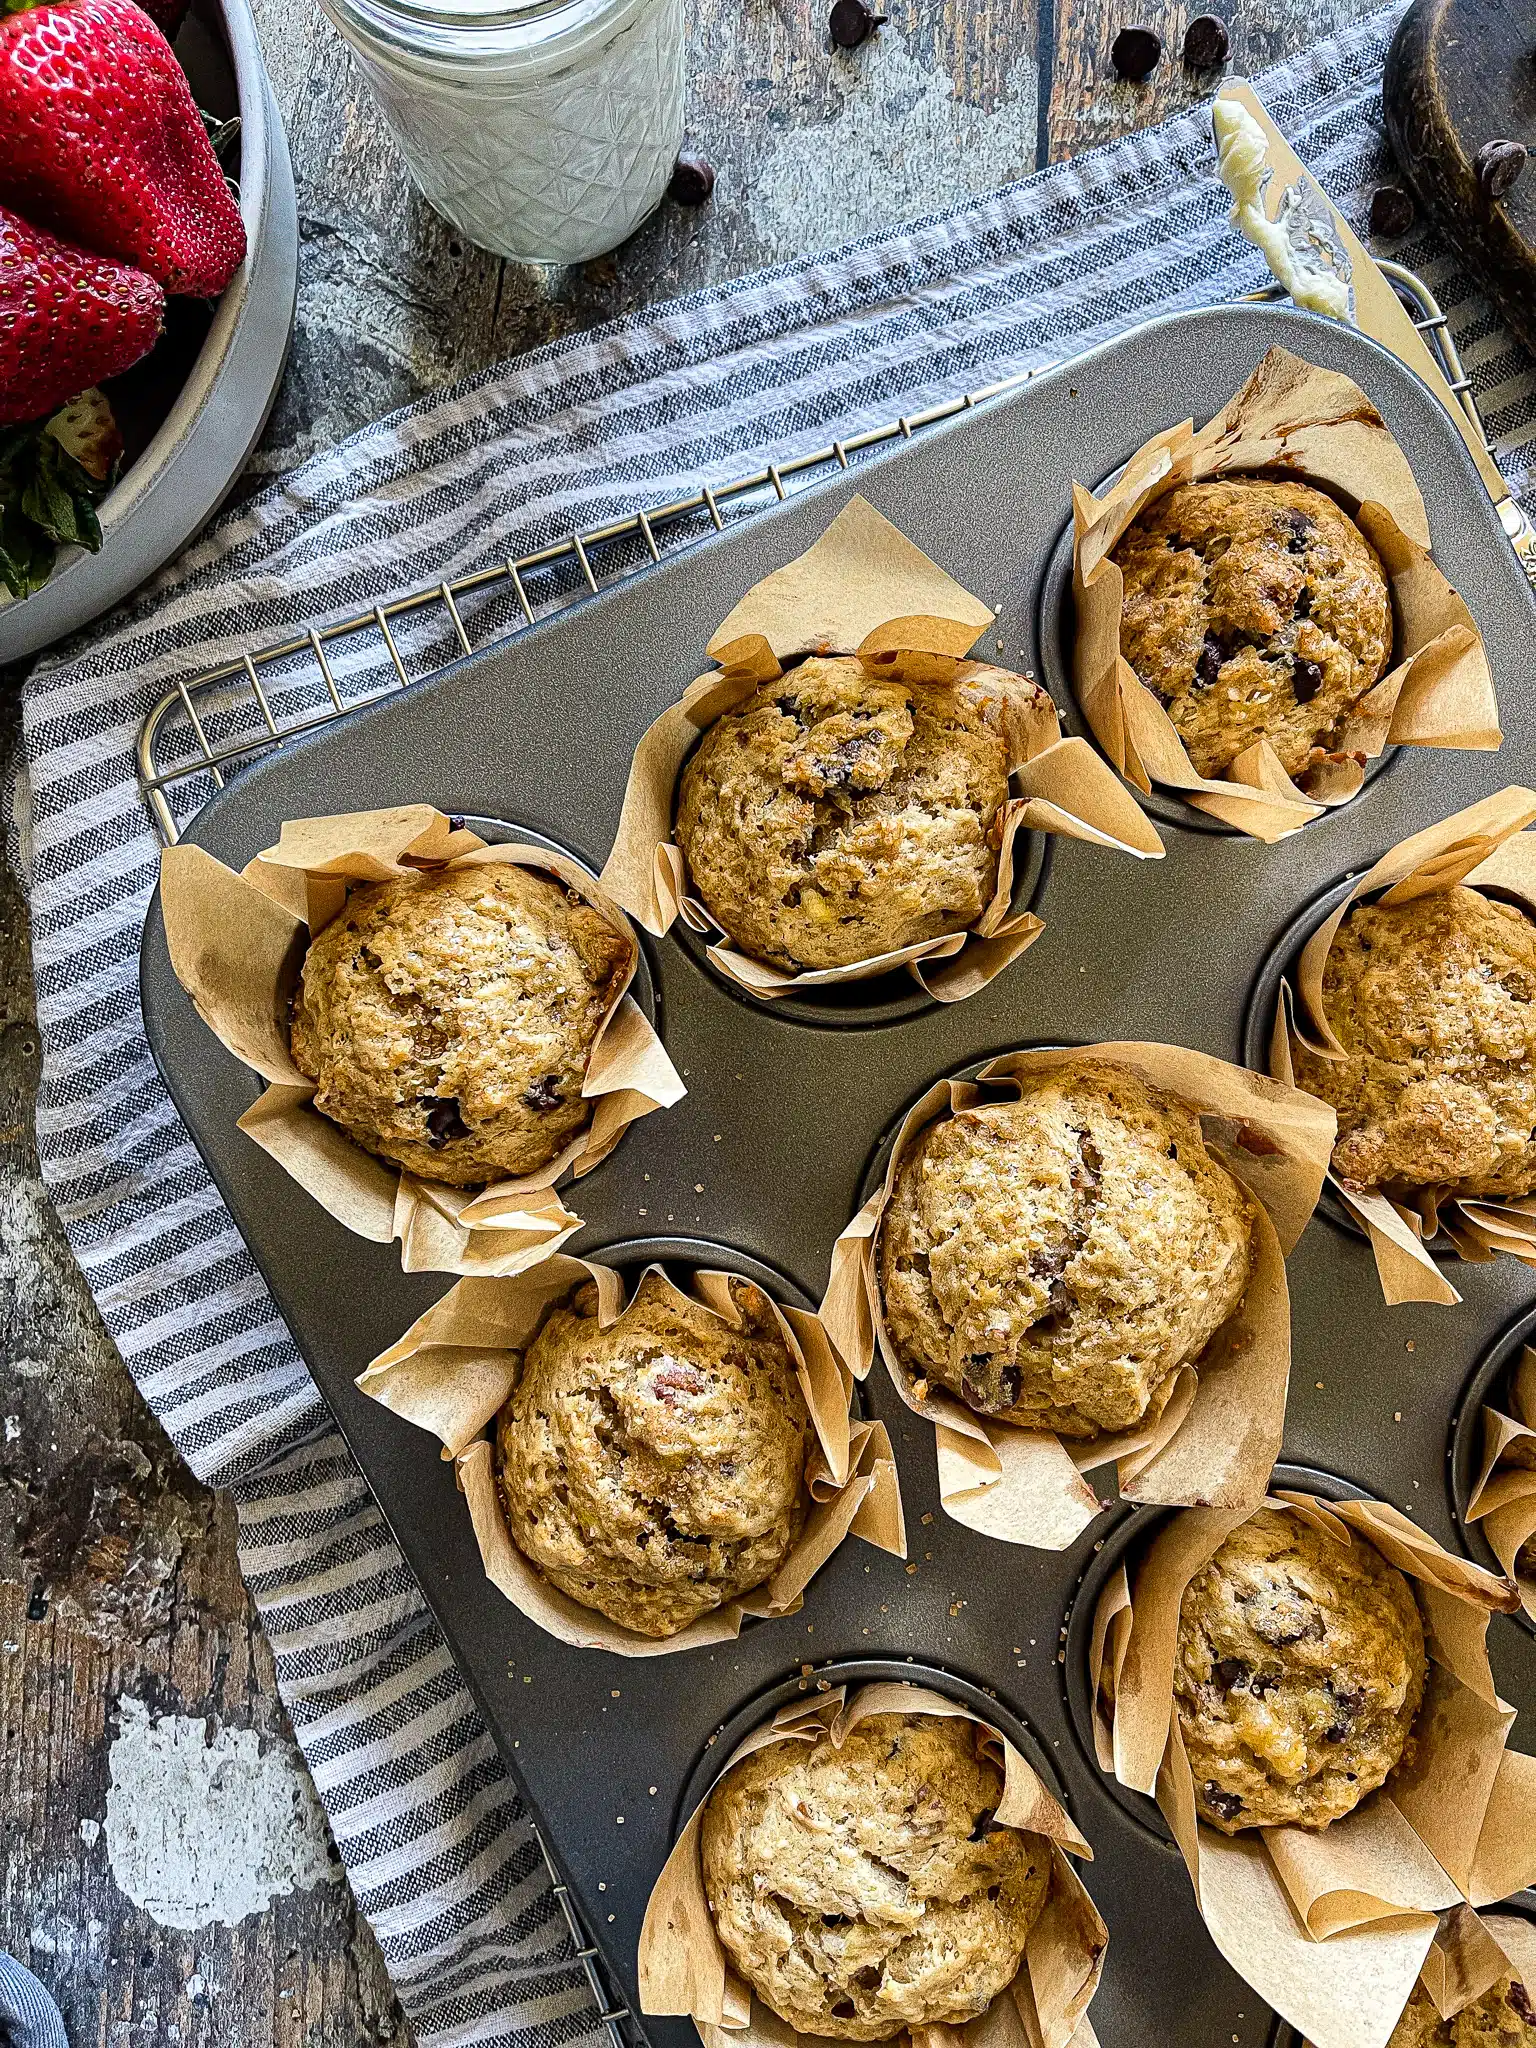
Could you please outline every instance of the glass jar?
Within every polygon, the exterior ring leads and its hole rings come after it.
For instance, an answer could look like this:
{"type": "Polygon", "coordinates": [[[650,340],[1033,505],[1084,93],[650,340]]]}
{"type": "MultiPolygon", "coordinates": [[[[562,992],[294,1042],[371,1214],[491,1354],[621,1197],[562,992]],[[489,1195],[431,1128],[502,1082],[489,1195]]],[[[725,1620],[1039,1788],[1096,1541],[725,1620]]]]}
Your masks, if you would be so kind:
{"type": "Polygon", "coordinates": [[[681,141],[683,124],[683,0],[320,0],[325,10],[355,51],[422,194],[472,241],[517,261],[572,264],[605,253],[631,234],[662,197],[681,141]]]}

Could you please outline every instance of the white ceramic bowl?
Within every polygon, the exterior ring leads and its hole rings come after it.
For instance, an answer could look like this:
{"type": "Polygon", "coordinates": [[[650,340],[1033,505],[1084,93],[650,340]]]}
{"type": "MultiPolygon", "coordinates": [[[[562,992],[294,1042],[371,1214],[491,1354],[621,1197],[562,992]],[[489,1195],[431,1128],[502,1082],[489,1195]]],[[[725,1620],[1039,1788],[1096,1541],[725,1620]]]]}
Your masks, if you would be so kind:
{"type": "Polygon", "coordinates": [[[247,0],[198,0],[176,43],[200,103],[216,107],[233,86],[241,120],[239,182],[249,253],[217,305],[195,361],[152,436],[99,509],[104,544],[98,554],[66,548],[46,586],[23,601],[11,600],[0,590],[0,663],[26,658],[110,608],[182,549],[206,522],[243,468],[272,408],[291,335],[296,291],[298,233],[292,170],[281,122],[264,69],[247,0]]]}

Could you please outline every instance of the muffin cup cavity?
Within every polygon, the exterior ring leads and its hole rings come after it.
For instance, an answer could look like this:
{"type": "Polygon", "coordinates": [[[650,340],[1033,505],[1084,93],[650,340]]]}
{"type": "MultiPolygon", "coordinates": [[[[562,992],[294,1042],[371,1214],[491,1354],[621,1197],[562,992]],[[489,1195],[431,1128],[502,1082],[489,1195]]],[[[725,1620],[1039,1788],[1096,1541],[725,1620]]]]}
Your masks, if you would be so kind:
{"type": "Polygon", "coordinates": [[[1063,737],[1052,698],[1032,679],[966,657],[995,614],[945,573],[863,499],[855,496],[807,553],[771,574],[744,596],[709,642],[707,653],[717,664],[649,727],[636,748],[615,843],[602,873],[603,886],[648,931],[659,936],[679,921],[702,940],[710,967],[737,991],[756,999],[803,998],[904,973],[931,999],[952,1003],[976,993],[1034,941],[1044,924],[1019,902],[1019,859],[1030,833],[1059,833],[1140,858],[1161,857],[1162,843],[1130,794],[1085,740],[1063,737]],[[991,898],[969,928],[919,941],[846,965],[793,973],[738,949],[699,900],[673,833],[679,775],[701,734],[796,660],[809,655],[854,657],[871,680],[949,689],[1005,741],[1012,793],[1000,814],[998,874],[991,898]]]}
{"type": "Polygon", "coordinates": [[[1472,1374],[1452,1424],[1449,1457],[1453,1511],[1471,1552],[1515,1581],[1520,1599],[1519,1622],[1536,1632],[1536,1554],[1525,1549],[1536,1536],[1536,1311],[1529,1311],[1498,1338],[1472,1374]]]}
{"type": "Polygon", "coordinates": [[[1396,1509],[1375,1501],[1279,1487],[1265,1506],[1292,1514],[1332,1541],[1370,1543],[1411,1582],[1424,1620],[1430,1664],[1411,1757],[1349,1815],[1317,1830],[1286,1826],[1223,1836],[1196,1820],[1195,1790],[1172,1693],[1181,1602],[1186,1587],[1251,1511],[1196,1508],[1167,1515],[1145,1546],[1113,1566],[1099,1588],[1092,1617],[1087,1680],[1094,1755],[1121,1785],[1155,1799],[1189,1869],[1206,1928],[1232,1968],[1318,2048],[1346,2048],[1366,2037],[1384,2039],[1411,1992],[1434,1935],[1438,1913],[1465,1900],[1506,1898],[1536,1875],[1536,1796],[1522,1760],[1505,1752],[1513,1716],[1494,1693],[1485,1640],[1490,1613],[1512,1611],[1518,1600],[1513,1584],[1445,1551],[1396,1509]]]}
{"type": "Polygon", "coordinates": [[[853,1379],[834,1351],[818,1316],[750,1279],[768,1301],[793,1365],[817,1441],[805,1471],[806,1515],[800,1534],[767,1582],[707,1612],[668,1637],[645,1636],[574,1600],[548,1583],[514,1543],[500,1497],[493,1432],[496,1417],[517,1384],[524,1355],[548,1315],[589,1282],[596,1286],[599,1327],[607,1330],[623,1316],[646,1277],[653,1274],[680,1303],[700,1304],[729,1329],[741,1323],[732,1293],[742,1276],[701,1264],[688,1270],[682,1287],[658,1261],[636,1270],[555,1253],[519,1275],[459,1282],[359,1377],[360,1391],[438,1438],[467,1503],[486,1576],[525,1617],[572,1647],[639,1657],[659,1656],[733,1639],[748,1618],[776,1618],[799,1611],[807,1584],[849,1534],[904,1557],[905,1537],[895,1464],[885,1425],[858,1418],[853,1379]]]}
{"type": "Polygon", "coordinates": [[[606,1159],[632,1121],[681,1099],[685,1089],[634,990],[650,993],[639,944],[624,914],[580,863],[560,848],[515,835],[493,840],[425,803],[284,823],[278,840],[238,874],[195,845],[170,846],[162,855],[160,893],[169,952],[178,978],[216,1037],[267,1084],[238,1126],[338,1221],[376,1243],[400,1242],[403,1269],[506,1277],[557,1249],[581,1224],[553,1191],[564,1176],[583,1177],[606,1159]],[[624,943],[628,958],[588,1056],[582,1095],[593,1104],[589,1122],[539,1170],[474,1190],[428,1181],[365,1150],[312,1105],[316,1086],[295,1064],[289,1041],[289,1012],[309,943],[344,909],[350,889],[421,873],[438,874],[504,863],[544,873],[598,911],[624,943]]]}
{"type": "Polygon", "coordinates": [[[1101,496],[1074,485],[1074,694],[1109,762],[1145,796],[1161,785],[1210,818],[1266,842],[1280,840],[1360,792],[1368,763],[1393,744],[1495,749],[1502,738],[1489,662],[1472,615],[1431,559],[1428,515],[1406,458],[1367,396],[1348,379],[1275,347],[1218,415],[1197,433],[1188,420],[1150,439],[1101,496]],[[1139,513],[1179,484],[1271,471],[1316,487],[1352,506],[1354,521],[1380,557],[1390,585],[1395,629],[1392,665],[1344,722],[1336,749],[1293,781],[1265,738],[1248,745],[1219,779],[1200,777],[1168,713],[1120,652],[1123,576],[1111,553],[1139,513]]]}
{"type": "MultiPolygon", "coordinates": [[[[1294,1086],[1294,1049],[1300,1045],[1322,1059],[1343,1058],[1344,1050],[1326,1020],[1322,983],[1332,945],[1351,908],[1366,897],[1394,904],[1465,886],[1508,900],[1536,919],[1536,834],[1526,830],[1536,819],[1536,792],[1514,785],[1399,843],[1345,889],[1329,892],[1330,908],[1277,979],[1263,1059],[1272,1078],[1294,1086]]],[[[1536,1265],[1536,1198],[1456,1199],[1432,1187],[1420,1190],[1412,1207],[1380,1190],[1347,1182],[1330,1170],[1328,1188],[1349,1220],[1369,1238],[1384,1299],[1390,1306],[1415,1300],[1453,1306],[1462,1299],[1431,1253],[1437,1234],[1448,1248],[1469,1261],[1482,1262],[1499,1251],[1536,1265]]],[[[1251,1012],[1250,1035],[1264,1021],[1251,1012]]]]}
{"type": "Polygon", "coordinates": [[[639,2006],[646,2014],[691,2017],[706,2044],[728,2037],[752,2048],[811,2048],[823,2037],[797,2032],[763,2006],[731,1967],[714,1927],[702,1878],[701,1833],[706,1796],[747,1758],[776,1743],[842,1742],[859,1723],[872,1715],[903,1714],[961,1718],[973,1726],[978,1746],[1003,1772],[1003,1791],[995,1822],[1046,1838],[1052,1872],[1046,1901],[1029,1932],[1020,1971],[980,2017],[964,2025],[967,2048],[1008,2048],[1023,2036],[1045,2048],[1069,2048],[1099,1985],[1108,1932],[1069,1858],[1090,1856],[1092,1851],[1053,1792],[997,1720],[948,1690],[884,1678],[861,1686],[854,1681],[855,1665],[846,1681],[789,1700],[744,1736],[699,1790],[698,1802],[688,1815],[650,1897],[639,1942],[639,2006]]]}
{"type": "Polygon", "coordinates": [[[1134,1043],[1014,1052],[991,1060],[973,1077],[940,1079],[907,1112],[892,1143],[880,1182],[834,1246],[822,1317],[843,1357],[861,1379],[879,1354],[903,1403],[934,1426],[941,1504],[953,1519],[999,1540],[1053,1551],[1068,1548],[1101,1512],[1100,1496],[1083,1475],[1114,1462],[1125,1499],[1163,1504],[1200,1501],[1250,1509],[1262,1502],[1282,1437],[1290,1351],[1290,1315],[1284,1261],[1313,1211],[1333,1139],[1333,1114],[1296,1089],[1281,1095],[1241,1069],[1189,1049],[1134,1043]],[[1197,1109],[1208,1147],[1257,1200],[1257,1264],[1242,1301],[1194,1363],[1170,1373],[1143,1422],[1129,1430],[1073,1440],[980,1415],[943,1387],[919,1387],[899,1355],[884,1321],[877,1265],[877,1237],[904,1159],[931,1122],[1020,1097],[1023,1079],[1083,1060],[1112,1062],[1197,1109]]]}

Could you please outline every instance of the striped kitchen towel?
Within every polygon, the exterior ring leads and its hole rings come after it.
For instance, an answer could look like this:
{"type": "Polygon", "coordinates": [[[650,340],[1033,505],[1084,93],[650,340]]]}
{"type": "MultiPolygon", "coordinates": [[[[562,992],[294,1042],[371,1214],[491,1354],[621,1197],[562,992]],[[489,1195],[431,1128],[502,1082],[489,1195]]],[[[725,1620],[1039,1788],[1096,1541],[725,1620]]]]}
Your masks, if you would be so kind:
{"type": "MultiPolygon", "coordinates": [[[[1191,116],[835,256],[783,267],[555,345],[384,420],[307,465],[218,526],[134,605],[35,673],[27,688],[16,836],[27,878],[45,1062],[37,1119],[42,1166],[65,1227],[129,1369],[195,1472],[237,1499],[244,1568],[275,1653],[278,1682],[357,1893],[423,2043],[553,2043],[592,2034],[595,2019],[524,1812],[429,1615],[155,1072],[140,1029],[136,951],[159,852],[134,784],[133,741],[144,712],[178,680],[293,626],[526,551],[572,526],[670,498],[1083,347],[1154,313],[1237,295],[1262,281],[1258,259],[1227,225],[1204,116],[1191,116]]],[[[1377,88],[1394,9],[1258,82],[1282,127],[1352,216],[1383,167],[1377,88]]],[[[1431,280],[1447,309],[1509,474],[1521,484],[1536,424],[1536,375],[1447,251],[1422,231],[1396,252],[1431,280]]]]}

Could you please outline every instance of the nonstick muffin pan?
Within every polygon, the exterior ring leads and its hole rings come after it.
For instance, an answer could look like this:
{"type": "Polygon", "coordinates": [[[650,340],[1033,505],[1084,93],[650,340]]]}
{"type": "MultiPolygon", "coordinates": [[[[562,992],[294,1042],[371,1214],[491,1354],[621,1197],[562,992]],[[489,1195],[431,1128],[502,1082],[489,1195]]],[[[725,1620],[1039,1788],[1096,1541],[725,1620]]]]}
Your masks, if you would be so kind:
{"type": "MultiPolygon", "coordinates": [[[[812,1018],[732,991],[678,941],[646,942],[660,1029],[690,1094],[638,1124],[599,1170],[564,1191],[589,1226],[569,1249],[620,1259],[723,1263],[721,1248],[756,1259],[813,1300],[883,1133],[930,1080],[1020,1044],[1172,1040],[1240,1061],[1245,1010],[1263,964],[1300,909],[1407,834],[1510,782],[1536,783],[1536,728],[1525,707],[1536,607],[1456,429],[1413,375],[1356,332],[1285,309],[1238,304],[1154,322],[910,443],[264,761],[200,812],[188,836],[238,867],[292,817],[420,800],[547,834],[599,869],[616,823],[635,739],[704,665],[703,643],[744,589],[806,548],[856,489],[1001,614],[978,652],[1036,672],[1062,698],[1063,588],[1044,577],[1069,512],[1071,480],[1104,478],[1158,427],[1219,408],[1274,343],[1351,375],[1376,401],[1413,465],[1429,508],[1437,557],[1483,628],[1510,736],[1496,755],[1398,749],[1356,800],[1275,847],[1159,814],[1167,858],[1143,863],[1059,839],[1035,885],[1046,934],[978,997],[948,1008],[885,988],[812,1018]]],[[[1182,1861],[1097,1773],[1070,1662],[1074,1598],[1099,1546],[1156,1510],[1108,1512],[1064,1554],[1003,1547],[948,1521],[938,1507],[931,1429],[905,1411],[877,1363],[863,1399],[889,1427],[902,1476],[910,1560],[845,1543],[811,1585],[801,1615],[747,1627],[737,1644],[644,1661],[568,1649],[523,1620],[483,1577],[465,1508],[432,1440],[356,1392],[354,1377],[448,1286],[444,1277],[402,1275],[395,1250],[349,1236],[234,1128],[257,1085],[201,1024],[171,973],[157,909],[150,912],[141,967],[146,1027],[167,1083],[367,1477],[568,1879],[625,2004],[633,2006],[635,1944],[647,1897],[719,1729],[848,1659],[936,1667],[988,1692],[1030,1731],[1097,1856],[1083,1873],[1112,1937],[1092,2024],[1105,2043],[1259,2044],[1274,2018],[1218,1957],[1197,1916],[1182,1861]]],[[[1289,1261],[1295,1346],[1285,1455],[1291,1465],[1403,1506],[1440,1540],[1461,1548],[1448,1489],[1448,1437],[1467,1382],[1500,1333],[1536,1302],[1536,1277],[1512,1260],[1454,1269],[1461,1307],[1385,1309],[1365,1241],[1320,1214],[1289,1261]]],[[[1496,1616],[1489,1643],[1504,1696],[1524,1709],[1514,1744],[1536,1748],[1536,1638],[1496,1616]]],[[[635,2018],[636,2032],[670,2048],[696,2040],[690,2021],[635,2018]]]]}

